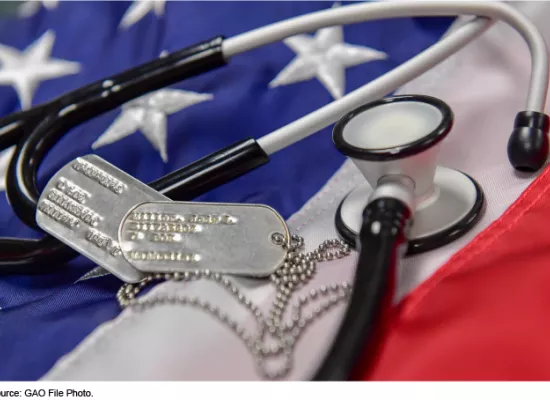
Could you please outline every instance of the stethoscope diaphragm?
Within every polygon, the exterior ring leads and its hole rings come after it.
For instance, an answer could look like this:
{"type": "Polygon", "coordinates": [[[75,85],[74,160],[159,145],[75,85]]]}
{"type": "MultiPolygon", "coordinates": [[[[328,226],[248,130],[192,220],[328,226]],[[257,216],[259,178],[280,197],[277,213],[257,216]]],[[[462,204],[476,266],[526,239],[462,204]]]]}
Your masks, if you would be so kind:
{"type": "Polygon", "coordinates": [[[435,165],[440,142],[449,134],[453,124],[453,115],[449,106],[439,99],[421,95],[403,95],[390,97],[364,105],[344,116],[334,127],[333,138],[336,147],[353,161],[367,181],[352,190],[341,202],[336,212],[335,221],[337,231],[351,246],[355,246],[362,221],[362,212],[371,199],[372,192],[382,178],[390,176],[406,177],[413,183],[415,199],[413,224],[409,232],[409,242],[407,254],[414,254],[434,249],[449,243],[464,234],[476,224],[484,208],[484,196],[480,185],[471,177],[459,171],[435,165]]]}

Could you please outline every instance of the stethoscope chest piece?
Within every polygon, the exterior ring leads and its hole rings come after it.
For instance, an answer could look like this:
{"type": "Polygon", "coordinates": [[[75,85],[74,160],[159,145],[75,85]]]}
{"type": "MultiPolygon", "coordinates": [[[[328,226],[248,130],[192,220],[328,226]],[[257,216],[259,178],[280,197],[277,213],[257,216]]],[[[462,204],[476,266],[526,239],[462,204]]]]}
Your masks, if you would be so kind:
{"type": "Polygon", "coordinates": [[[406,177],[414,187],[415,206],[413,224],[408,235],[408,255],[429,251],[447,244],[469,231],[478,221],[483,211],[485,202],[482,188],[473,178],[460,171],[436,165],[436,161],[439,145],[452,128],[453,114],[448,105],[436,98],[418,95],[406,95],[390,97],[362,106],[343,117],[334,128],[333,141],[340,152],[352,159],[367,180],[345,196],[338,207],[335,218],[336,230],[351,246],[355,246],[356,240],[362,221],[362,213],[370,199],[374,188],[382,178],[390,176],[406,177]]]}

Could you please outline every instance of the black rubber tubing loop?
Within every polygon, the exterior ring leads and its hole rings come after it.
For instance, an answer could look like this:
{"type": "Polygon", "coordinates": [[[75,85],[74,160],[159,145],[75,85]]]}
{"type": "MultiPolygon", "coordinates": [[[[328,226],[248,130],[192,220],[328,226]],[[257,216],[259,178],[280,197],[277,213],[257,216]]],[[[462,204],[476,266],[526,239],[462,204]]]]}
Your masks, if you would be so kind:
{"type": "Polygon", "coordinates": [[[372,365],[375,355],[373,346],[375,341],[374,339],[385,301],[394,294],[389,291],[392,274],[396,274],[397,265],[406,245],[406,227],[411,217],[411,210],[399,200],[391,198],[380,198],[368,204],[364,210],[362,226],[358,240],[359,254],[350,301],[344,316],[330,348],[312,380],[317,381],[342,381],[352,379],[354,369],[361,358],[367,356],[367,365],[372,365]],[[379,224],[380,229],[372,229],[379,224]]]}
{"type": "MultiPolygon", "coordinates": [[[[190,200],[248,172],[268,162],[269,157],[254,139],[250,138],[235,143],[150,183],[149,186],[172,199],[182,201],[190,200]]],[[[47,273],[62,267],[69,261],[78,256],[79,254],[50,235],[38,240],[0,238],[0,274],[40,274],[47,273]]]]}
{"type": "Polygon", "coordinates": [[[16,145],[23,136],[29,131],[36,127],[43,117],[54,111],[54,108],[50,102],[42,105],[35,106],[28,110],[10,114],[0,119],[0,151],[16,145]]]}
{"type": "Polygon", "coordinates": [[[68,100],[61,104],[62,108],[54,113],[47,115],[32,131],[25,134],[18,145],[8,168],[6,182],[7,197],[16,215],[28,226],[39,229],[34,218],[39,194],[36,182],[38,168],[49,151],[69,130],[94,117],[113,109],[130,100],[142,95],[225,64],[221,48],[221,39],[217,39],[178,51],[172,55],[132,69],[114,77],[108,78],[89,86],[88,95],[79,90],[74,94],[69,94],[67,98],[76,98],[76,102],[68,104],[68,100]]]}
{"type": "MultiPolygon", "coordinates": [[[[221,49],[222,37],[217,38],[176,52],[170,55],[84,87],[34,109],[16,114],[28,119],[16,122],[16,117],[8,116],[0,121],[0,143],[8,143],[10,135],[18,129],[26,131],[17,146],[8,169],[6,180],[6,190],[8,198],[17,216],[28,225],[38,230],[35,219],[36,208],[39,195],[36,182],[38,168],[48,152],[62,136],[78,124],[146,93],[224,65],[225,61],[221,49]],[[32,123],[37,121],[41,122],[31,130],[32,123]],[[39,113],[54,110],[48,116],[39,113]]],[[[188,200],[267,162],[269,158],[254,139],[243,140],[153,182],[150,186],[177,200],[188,200]]],[[[76,257],[78,253],[49,235],[39,239],[0,238],[0,274],[25,274],[48,273],[76,257]]]]}

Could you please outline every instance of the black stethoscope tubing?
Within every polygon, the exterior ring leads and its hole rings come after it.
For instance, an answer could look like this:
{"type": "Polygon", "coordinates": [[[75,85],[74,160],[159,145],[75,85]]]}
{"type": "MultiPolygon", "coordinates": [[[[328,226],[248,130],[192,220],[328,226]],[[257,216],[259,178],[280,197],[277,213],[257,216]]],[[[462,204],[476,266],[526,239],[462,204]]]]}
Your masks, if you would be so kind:
{"type": "Polygon", "coordinates": [[[65,95],[44,106],[45,114],[41,116],[37,124],[27,131],[19,142],[8,171],[7,195],[16,215],[29,226],[38,229],[34,214],[39,194],[36,184],[36,171],[47,153],[68,131],[81,123],[112,109],[145,93],[167,86],[180,80],[206,72],[224,64],[220,46],[223,41],[219,38],[177,52],[173,54],[92,84],[65,95]]]}
{"type": "MultiPolygon", "coordinates": [[[[0,150],[17,145],[6,175],[6,189],[8,198],[17,216],[30,227],[39,230],[35,220],[39,191],[37,185],[37,171],[48,152],[70,129],[85,121],[146,93],[216,68],[225,64],[221,49],[223,38],[220,37],[183,49],[168,56],[78,89],[49,102],[25,111],[12,114],[0,120],[0,150]]],[[[372,340],[365,340],[373,335],[387,289],[388,270],[393,268],[393,260],[382,257],[374,258],[381,261],[364,269],[360,266],[368,261],[372,265],[372,244],[378,242],[373,240],[360,251],[355,284],[364,289],[353,292],[351,301],[342,324],[329,352],[312,380],[341,380],[350,378],[352,371],[364,349],[372,340]]],[[[175,200],[190,200],[269,161],[269,157],[253,138],[240,141],[150,183],[151,187],[175,200]]],[[[0,274],[41,274],[50,272],[64,265],[79,254],[53,237],[46,235],[40,239],[0,238],[0,274]]],[[[385,248],[392,252],[398,241],[388,241],[385,246],[375,245],[376,249],[385,248]]]]}
{"type": "MultiPolygon", "coordinates": [[[[16,145],[6,176],[6,191],[8,199],[17,217],[30,227],[40,231],[35,220],[35,215],[39,193],[37,185],[37,172],[46,155],[52,148],[70,129],[83,122],[144,94],[190,77],[204,73],[226,64],[221,51],[222,37],[218,37],[170,54],[165,57],[83,87],[30,110],[13,114],[0,120],[0,150],[16,145]]],[[[254,139],[246,139],[235,143],[206,157],[150,183],[151,187],[175,200],[190,200],[267,162],[269,158],[254,139]]],[[[48,273],[78,256],[76,252],[52,237],[47,235],[40,239],[0,238],[0,274],[39,274],[48,273]]]]}
{"type": "MultiPolygon", "coordinates": [[[[221,49],[223,38],[218,37],[81,88],[29,110],[10,115],[0,120],[0,150],[17,145],[6,175],[6,193],[17,217],[32,228],[39,230],[35,220],[39,191],[37,185],[37,171],[46,155],[63,135],[75,126],[85,121],[146,93],[227,64],[221,49]]],[[[369,203],[365,209],[357,246],[359,257],[350,301],[344,317],[329,351],[312,380],[345,380],[350,378],[358,360],[366,354],[367,367],[371,367],[377,358],[372,346],[376,343],[375,337],[385,303],[393,293],[391,280],[406,243],[406,224],[412,212],[407,205],[392,198],[382,198],[369,203]]],[[[189,200],[247,172],[269,161],[269,156],[254,139],[247,139],[234,144],[150,183],[151,187],[175,200],[189,200]]],[[[0,238],[0,274],[14,274],[47,273],[79,255],[49,235],[39,239],[0,238]]],[[[544,102],[542,98],[542,107],[536,100],[533,107],[536,111],[518,112],[508,147],[508,156],[515,168],[536,171],[543,165],[548,153],[548,132],[550,120],[542,111],[544,102]]],[[[438,15],[457,10],[505,20],[518,29],[538,56],[538,61],[547,59],[546,47],[534,28],[518,15],[503,6],[484,4],[472,7],[464,2],[440,5],[430,11],[429,15],[438,15]]],[[[252,46],[264,41],[265,34],[272,40],[297,23],[293,21],[257,31],[246,41],[231,42],[234,50],[228,54],[239,54],[234,48],[252,46]]],[[[530,101],[539,99],[543,94],[539,89],[547,86],[547,73],[539,74],[532,81],[530,101]],[[542,85],[533,84],[541,79],[542,85]]],[[[395,10],[393,6],[379,6],[380,17],[396,16],[410,9],[395,10]]],[[[300,22],[316,25],[328,15],[324,12],[300,22]]],[[[428,3],[413,6],[413,13],[423,12],[428,3]]],[[[342,11],[338,17],[354,22],[354,16],[342,11]]],[[[543,71],[547,63],[538,62],[538,72],[543,71]]]]}

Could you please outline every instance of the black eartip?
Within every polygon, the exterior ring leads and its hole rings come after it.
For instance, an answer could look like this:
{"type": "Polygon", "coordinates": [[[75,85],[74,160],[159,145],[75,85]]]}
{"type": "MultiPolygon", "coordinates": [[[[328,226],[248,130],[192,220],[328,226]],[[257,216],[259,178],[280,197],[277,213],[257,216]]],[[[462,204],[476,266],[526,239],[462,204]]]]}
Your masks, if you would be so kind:
{"type": "Polygon", "coordinates": [[[507,150],[509,160],[513,167],[517,170],[525,172],[536,172],[544,165],[547,159],[549,151],[549,142],[548,135],[550,124],[550,119],[546,114],[532,111],[524,111],[517,114],[514,124],[514,129],[509,139],[507,150]]]}

